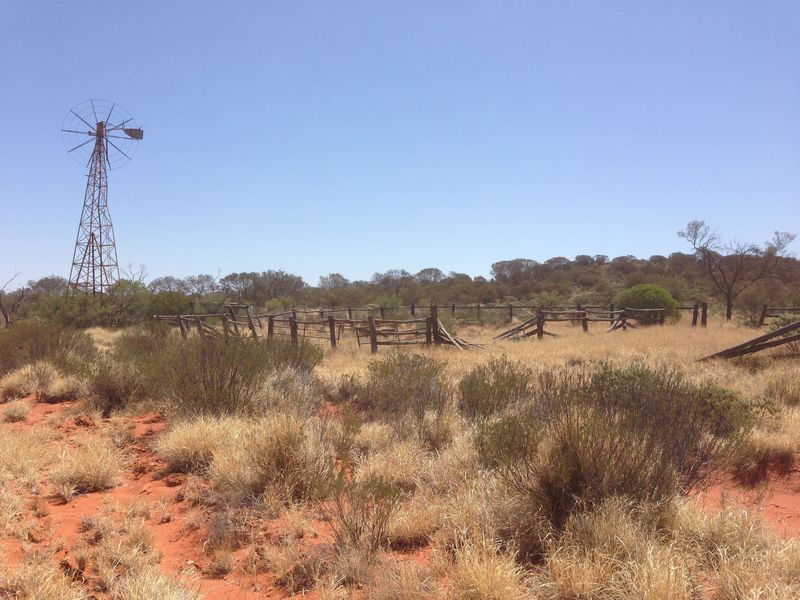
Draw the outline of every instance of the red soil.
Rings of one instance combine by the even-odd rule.
[[[182,475],[164,475],[164,466],[150,448],[151,439],[167,425],[160,414],[153,413],[119,420],[130,429],[133,440],[129,450],[131,458],[120,485],[108,491],[79,496],[67,503],[55,496],[43,475],[40,483],[43,496],[29,497],[30,513],[23,518],[37,521],[28,537],[32,547],[58,548],[53,560],[63,568],[76,565],[75,549],[85,535],[80,529],[83,518],[97,515],[110,504],[116,504],[122,509],[144,499],[150,506],[151,512],[147,522],[161,556],[160,567],[169,575],[188,570],[194,573],[193,586],[204,598],[233,600],[283,598],[289,595],[277,585],[273,574],[247,575],[240,566],[224,578],[212,578],[204,573],[211,559],[206,549],[209,515],[183,501],[180,493],[185,487],[186,477]],[[736,501],[760,511],[764,518],[781,536],[800,535],[800,472],[790,472],[787,476],[771,480],[759,489],[740,486],[732,477],[699,495],[703,504],[712,510],[724,502]],[[29,397],[32,409],[26,422],[0,425],[20,432],[35,426],[52,428],[64,436],[52,442],[54,452],[69,443],[69,438],[77,432],[98,429],[102,424],[80,415],[69,415],[75,403],[48,404],[36,403]],[[289,528],[285,518],[253,522],[254,539],[261,542],[286,536]],[[17,539],[0,539],[0,555],[12,564],[24,560],[23,543]],[[314,531],[301,542],[309,547],[330,542],[330,532],[326,522],[310,519]],[[392,553],[398,559],[426,563],[430,557],[430,549],[422,548],[409,553]],[[157,502],[165,503],[172,517],[163,523],[153,508]],[[241,565],[255,549],[250,546],[235,551],[236,565]],[[39,513],[48,513],[37,518],[31,510],[35,502],[40,502]],[[306,598],[319,598],[317,593],[306,593]],[[96,599],[107,598],[104,594],[94,592]],[[47,506],[41,511],[42,500]]]

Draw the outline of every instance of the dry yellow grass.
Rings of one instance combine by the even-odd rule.
[[[48,362],[40,361],[20,368],[7,374],[0,379],[0,399],[7,400],[35,394],[38,401],[50,401],[73,400],[85,395],[88,390],[86,383],[72,375],[65,375]]]
[[[16,422],[25,421],[31,409],[29,404],[23,400],[16,400],[8,403],[3,407],[2,416],[3,421],[8,422]]]
[[[78,441],[78,446],[61,452],[56,462],[51,469],[49,475],[57,493],[68,502],[74,495],[108,489],[115,486],[118,482],[123,460],[123,456],[117,447],[107,439],[97,436],[88,436]]]
[[[715,381],[749,395],[764,394],[770,382],[780,378],[796,381],[800,379],[800,364],[796,361],[771,361],[765,358],[755,358],[749,361],[710,361],[699,363],[698,359],[757,336],[761,330],[711,320],[707,328],[692,328],[684,321],[663,326],[655,326],[605,333],[602,324],[593,324],[589,334],[584,334],[580,327],[564,323],[548,325],[548,330],[558,334],[558,338],[533,339],[492,343],[490,339],[500,331],[474,327],[465,328],[458,334],[466,339],[487,344],[485,350],[459,352],[451,347],[407,349],[448,362],[450,376],[456,381],[477,364],[485,362],[490,356],[503,354],[532,368],[535,372],[594,361],[607,361],[620,366],[642,361],[651,366],[680,367],[691,379]],[[316,370],[324,380],[332,380],[343,374],[364,375],[369,358],[364,349],[343,348],[328,354]],[[382,349],[378,356],[388,351]]]

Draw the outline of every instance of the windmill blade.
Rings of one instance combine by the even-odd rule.
[[[93,100],[90,100],[90,104],[92,108],[96,122],[98,121],[96,111],[94,105]]]
[[[93,126],[86,121],[86,120],[73,110],[69,111],[71,112],[83,122],[93,131],[95,130],[95,126]]]
[[[91,138],[87,140],[67,151],[70,153],[75,150],[87,144],[93,140]]]
[[[92,136],[96,134],[92,133],[94,132],[80,131],[65,129],[60,130],[63,132],[72,133],[83,135],[88,135]]]
[[[112,106],[106,118],[105,122],[108,123],[115,107],[116,105],[116,103],[112,103]]]
[[[132,117],[131,117],[117,124],[112,127],[108,127],[107,126],[106,131],[112,131],[122,129],[126,124],[132,120]]]
[[[130,157],[123,151],[117,146],[112,142],[109,139],[108,142],[110,144],[119,152],[124,156],[130,160]]]

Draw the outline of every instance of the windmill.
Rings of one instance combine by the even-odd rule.
[[[131,126],[132,118],[122,107],[113,102],[101,100],[88,100],[72,108],[65,118],[62,133],[68,154],[89,168],[81,218],[75,244],[67,295],[87,294],[102,295],[120,278],[113,226],[108,207],[108,193],[107,176],[108,170],[122,166],[133,157],[139,141],[143,139],[143,129]]]

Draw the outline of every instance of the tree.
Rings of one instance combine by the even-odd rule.
[[[202,296],[211,293],[217,289],[217,284],[216,280],[212,275],[206,274],[188,276],[185,280],[189,293],[195,296]]]
[[[494,279],[499,283],[505,283],[515,285],[533,278],[534,269],[538,264],[535,260],[517,258],[517,259],[496,262],[491,265],[491,273]]]
[[[171,276],[163,276],[152,280],[148,286],[148,287],[152,293],[171,292],[188,293],[189,289],[187,284],[184,280]]]
[[[439,268],[424,268],[415,275],[416,280],[421,283],[439,283],[445,279],[445,275]]]
[[[12,292],[7,292],[7,289],[10,285],[18,276],[20,272],[15,272],[15,274],[0,286],[0,314],[2,314],[4,326],[5,328],[12,324],[15,315],[21,307],[27,296],[27,288],[21,288]]]
[[[350,285],[350,281],[339,273],[331,273],[324,276],[320,276],[319,281],[319,287],[323,289],[336,289],[345,288]]]
[[[783,268],[787,258],[786,248],[795,238],[795,234],[776,231],[772,239],[762,246],[733,240],[724,242],[701,220],[695,220],[688,223],[685,229],[678,232],[679,237],[686,239],[693,249],[698,262],[726,303],[726,319],[731,320],[734,300],[743,292],[757,282],[769,279],[780,279],[784,275]]]

